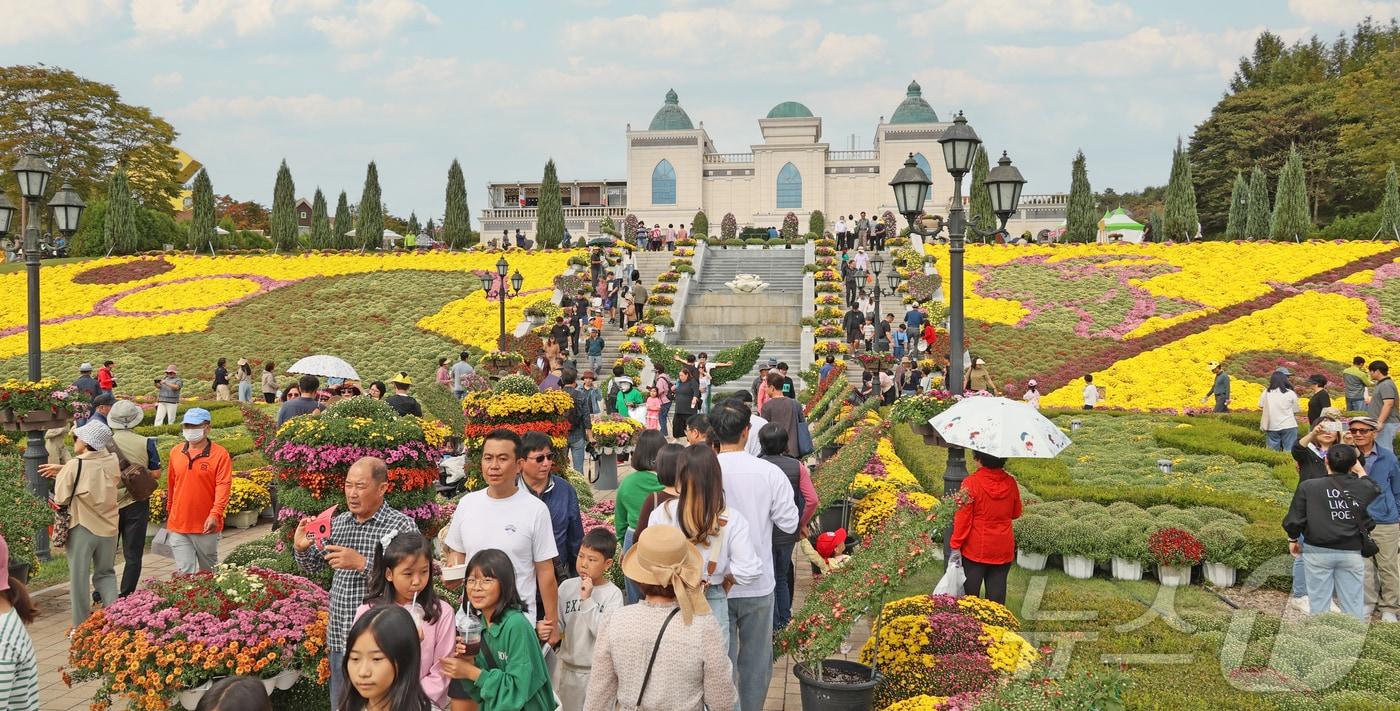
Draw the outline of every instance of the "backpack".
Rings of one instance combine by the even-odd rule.
[[[144,464],[129,462],[121,451],[115,447],[113,447],[119,462],[121,481],[135,501],[148,501],[159,484],[158,480]]]

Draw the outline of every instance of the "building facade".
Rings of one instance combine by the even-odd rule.
[[[695,126],[672,89],[645,129],[627,128],[626,179],[561,183],[566,225],[573,235],[594,235],[605,214],[619,223],[632,213],[647,225],[690,225],[697,211],[704,211],[715,234],[724,215],[732,213],[739,226],[780,226],[788,211],[798,216],[800,231],[807,231],[812,211],[821,210],[830,226],[838,215],[873,215],[895,210],[890,181],[911,154],[933,183],[925,209],[929,214],[946,214],[953,198],[953,180],[946,170],[939,140],[947,126],[923,97],[918,83],[912,81],[888,121],[880,117],[871,150],[834,150],[822,138],[822,119],[798,101],[785,101],[774,106],[759,123],[764,141],[738,153],[721,153],[701,122]],[[539,183],[491,183],[492,205],[481,214],[484,238],[508,229],[532,233]],[[1026,230],[1055,229],[1064,220],[1067,195],[1026,195],[1007,229],[1014,235]],[[590,204],[585,196],[603,196]]]

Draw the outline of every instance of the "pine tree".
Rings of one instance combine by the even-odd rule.
[[[1155,209],[1150,213],[1149,222],[1154,237],[1158,242],[1162,241],[1163,220],[1162,211]]]
[[[322,191],[317,187],[313,198],[312,221],[310,244],[313,249],[331,249],[334,245],[334,233],[328,215],[328,207]]]
[[[443,223],[444,240],[451,249],[461,249],[467,247],[470,228],[470,216],[468,208],[464,177],[458,161],[454,159],[449,169],[446,191],[446,208]]]
[[[408,233],[415,237],[423,230],[416,216],[416,211],[411,211],[407,224],[407,229]]]
[[[1397,180],[1397,171],[1395,163],[1391,163],[1387,172],[1385,192],[1380,210],[1381,216],[1380,237],[1400,239],[1400,180]]]
[[[436,240],[436,226],[434,218],[429,218],[429,219],[425,226],[425,231],[428,236]]]
[[[201,168],[194,181],[192,189],[192,216],[189,228],[188,246],[193,251],[197,251],[203,247],[213,244],[216,240],[214,199],[211,182],[205,169]]]
[[[973,162],[971,172],[971,182],[969,192],[969,222],[984,230],[992,228],[996,221],[993,209],[990,191],[985,183],[989,169],[988,158],[983,147],[979,145]]]
[[[346,192],[342,190],[339,196],[332,229],[333,233],[332,246],[336,249],[348,249],[353,247],[353,239],[345,234],[354,229],[354,222],[348,204],[348,200]]]
[[[1270,206],[1270,197],[1267,178],[1261,167],[1256,164],[1252,169],[1249,184],[1249,192],[1246,204],[1246,220],[1244,237],[1249,240],[1266,239],[1269,234]]]
[[[695,214],[692,220],[692,227],[690,234],[692,238],[697,238],[701,235],[708,235],[708,218],[702,209]]]
[[[1235,240],[1244,238],[1248,215],[1247,204],[1249,189],[1242,174],[1237,171],[1230,199],[1230,205],[1225,235],[1226,239]]]
[[[137,251],[138,240],[136,222],[136,205],[131,195],[126,170],[119,166],[108,181],[108,204],[104,227],[104,238],[108,251],[113,254],[126,255]]]
[[[814,210],[809,217],[809,233],[815,233],[818,239],[822,238],[826,226],[824,213],[820,210]]]
[[[1174,240],[1190,241],[1197,233],[1199,221],[1189,157],[1179,137],[1174,153],[1170,179],[1166,192],[1164,222],[1165,237]]]
[[[1081,149],[1073,160],[1070,194],[1067,207],[1066,232],[1065,239],[1069,242],[1092,242],[1097,236],[1097,220],[1095,199],[1087,176],[1086,159]]]
[[[554,161],[550,158],[545,165],[537,211],[536,240],[539,247],[546,248],[556,248],[562,243],[564,228],[563,215],[558,182]]]
[[[1276,188],[1274,209],[1270,220],[1270,234],[1273,239],[1289,239],[1300,240],[1307,237],[1311,227],[1311,223],[1304,171],[1301,157],[1295,146],[1291,146],[1288,158],[1280,172]]]
[[[277,251],[296,252],[298,227],[295,212],[296,199],[294,182],[284,158],[278,170],[275,183],[271,220],[271,237]]]
[[[383,239],[384,223],[384,211],[376,164],[372,160],[368,166],[361,198],[358,204],[358,212],[356,218],[356,241],[362,250],[367,247],[379,245]]]

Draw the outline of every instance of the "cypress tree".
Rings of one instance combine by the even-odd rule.
[[[138,242],[135,214],[136,205],[131,195],[126,173],[124,168],[118,167],[109,180],[108,187],[108,204],[104,227],[104,239],[109,253],[123,255],[135,253]]]
[[[1081,149],[1073,160],[1070,195],[1068,199],[1065,240],[1069,242],[1091,242],[1095,239],[1097,231],[1097,221],[1095,199],[1087,176],[1086,159]]]
[[[1308,236],[1311,224],[1304,172],[1301,157],[1295,146],[1291,146],[1288,158],[1280,172],[1276,189],[1274,208],[1270,223],[1270,234],[1275,239],[1292,239],[1299,240]]]
[[[970,198],[968,220],[982,229],[990,229],[995,223],[995,216],[993,212],[990,191],[985,183],[989,169],[988,160],[985,150],[979,145],[971,169],[971,183],[969,193]]]
[[[344,234],[354,229],[354,224],[348,204],[347,193],[342,190],[339,196],[332,229],[333,233],[332,247],[336,249],[350,249],[353,245],[353,239]]]
[[[321,190],[317,188],[313,199],[312,224],[310,239],[310,246],[315,249],[331,249],[334,245],[334,233],[327,212],[327,203]]]
[[[215,227],[215,211],[212,185],[205,169],[201,168],[194,181],[192,189],[192,218],[189,228],[188,245],[191,251],[197,251],[202,247],[212,244],[216,240]]]
[[[1164,222],[1165,238],[1188,241],[1197,234],[1199,220],[1189,158],[1180,138],[1174,152],[1170,179],[1166,193]]]
[[[1248,240],[1265,239],[1269,236],[1270,205],[1270,198],[1267,178],[1263,170],[1256,164],[1252,169],[1249,184],[1249,193],[1246,202],[1246,220],[1244,236]]]
[[[562,243],[564,228],[562,207],[557,176],[554,162],[551,158],[545,165],[537,211],[536,238],[539,248],[556,248]]]
[[[1153,209],[1148,220],[1154,237],[1160,243],[1163,239],[1162,235],[1163,225],[1163,218],[1161,210]]]
[[[355,228],[356,234],[355,241],[359,244],[362,251],[368,246],[380,244],[383,238],[384,224],[384,214],[381,194],[376,165],[372,160],[368,166],[361,198],[359,202]]]
[[[446,208],[443,223],[444,240],[451,249],[461,249],[469,246],[470,218],[463,173],[458,161],[454,159],[449,169],[446,190]]]
[[[818,239],[822,238],[826,226],[824,213],[820,210],[813,210],[809,218],[809,228],[808,232],[817,234]]]
[[[708,219],[702,209],[695,214],[692,220],[692,228],[690,231],[691,238],[696,238],[701,235],[708,235]],[[816,211],[814,216],[820,211]]]
[[[421,226],[416,216],[416,211],[411,211],[409,219],[407,223],[407,230],[412,236],[416,237],[422,230]]]
[[[297,247],[297,223],[295,213],[295,186],[284,158],[278,170],[275,183],[271,220],[271,235],[275,248],[280,251],[294,252]]]
[[[1229,210],[1225,237],[1230,240],[1244,239],[1248,213],[1247,204],[1249,189],[1242,174],[1237,171],[1231,194]]]
[[[1385,192],[1380,210],[1381,214],[1380,234],[1386,238],[1400,239],[1400,180],[1397,180],[1397,171],[1395,163],[1391,163],[1387,172]]]
[[[435,222],[433,218],[429,218],[429,219],[425,226],[425,232],[432,238],[436,239],[436,227]]]

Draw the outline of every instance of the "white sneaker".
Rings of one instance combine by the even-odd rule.
[[[1390,612],[1383,612],[1381,618],[1381,622],[1386,623],[1393,623],[1400,622],[1400,618],[1397,618],[1397,614]]]
[[[1305,596],[1290,597],[1288,606],[1294,610],[1306,614],[1310,611],[1309,599]]]

